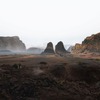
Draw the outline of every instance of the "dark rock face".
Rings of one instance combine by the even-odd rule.
[[[48,43],[46,48],[42,54],[54,54],[55,52],[54,51],[52,42],[50,42]]]
[[[15,36],[11,37],[0,37],[0,50],[4,50],[17,51],[15,52],[20,51],[25,51],[26,49],[25,44],[20,40],[18,36]]]
[[[64,47],[63,42],[59,41],[61,42],[57,42],[59,43],[55,46],[55,52],[58,54],[64,53],[68,53]]]
[[[74,54],[75,53],[79,53],[90,52],[96,52],[100,53],[100,33],[96,33],[98,34],[94,34],[90,36],[85,38],[85,40],[81,43],[83,44],[76,44],[73,49]]]

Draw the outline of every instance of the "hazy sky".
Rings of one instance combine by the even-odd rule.
[[[47,42],[51,41],[55,44],[59,41],[63,41],[65,45],[66,44],[74,44],[77,42],[81,43],[82,41],[85,37],[95,33],[100,32],[100,0],[0,0],[0,36],[20,36],[21,40],[27,45],[27,47],[33,46],[37,46],[41,45],[42,46],[46,44]]]

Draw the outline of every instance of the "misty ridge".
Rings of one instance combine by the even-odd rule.
[[[66,45],[61,41],[57,43],[58,44],[54,46],[52,42],[47,43],[47,44],[46,48],[32,47],[31,47],[27,49],[26,48],[25,42],[24,44],[22,41],[18,36],[6,37],[0,37],[0,54],[15,54],[13,53],[20,54],[42,54],[40,53],[44,54],[47,53],[47,54],[51,53],[52,54],[56,54],[54,53],[59,54],[60,52],[65,53],[84,53],[88,52],[86,53],[90,52],[99,53],[100,51],[100,33],[99,33],[92,35],[85,38],[82,42],[82,44],[76,43],[75,46],[71,46],[70,44],[70,46]]]
[[[88,36],[83,40],[81,44],[77,43],[76,42],[75,46],[70,46],[66,51],[65,46],[65,44],[61,41],[60,41],[54,46],[52,42],[47,43],[46,48],[42,49],[41,48],[31,47],[27,50],[25,44],[22,42],[18,36],[8,37],[0,37],[0,100],[100,100],[100,33],[98,33],[90,36]]]
[[[27,49],[26,48],[25,44],[22,42],[18,36],[14,36],[10,37],[0,37],[0,54],[15,54],[13,53],[22,54],[40,54],[45,50],[43,48],[35,47],[31,47]],[[52,48],[53,50],[53,46],[52,44]],[[47,47],[48,49],[48,46]],[[63,47],[64,49],[64,46]]]

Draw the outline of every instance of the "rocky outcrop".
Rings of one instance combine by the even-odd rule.
[[[72,52],[74,53],[78,53],[82,52],[82,45],[78,43],[76,43],[75,46],[72,47]]]
[[[85,40],[81,43],[83,44],[77,44],[73,47],[73,51],[74,53],[78,53],[91,52],[99,52],[100,54],[100,33],[96,33],[98,34],[94,34],[90,36],[85,38]]]
[[[17,51],[15,52],[21,51],[25,51],[26,49],[25,44],[20,40],[18,36],[15,36],[11,37],[0,37],[0,50],[4,50]]]
[[[52,42],[50,42],[48,43],[46,48],[42,54],[54,54],[55,52],[54,51]]]
[[[92,52],[100,52],[100,33],[96,33],[98,34],[95,34],[91,36],[86,38],[82,43],[82,48],[85,52],[85,50]]]
[[[55,52],[58,54],[68,53],[68,51],[66,51],[65,46],[64,48],[63,42],[59,41],[61,42],[57,42],[59,43],[55,46]]]

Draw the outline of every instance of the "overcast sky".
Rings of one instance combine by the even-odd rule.
[[[0,36],[19,36],[24,43],[25,43],[27,47],[34,46],[42,46],[46,44],[47,42],[51,41],[55,44],[59,41],[63,41],[65,45],[66,44],[72,44],[72,45],[78,42],[81,43],[86,36],[100,32],[100,0],[0,0]]]

